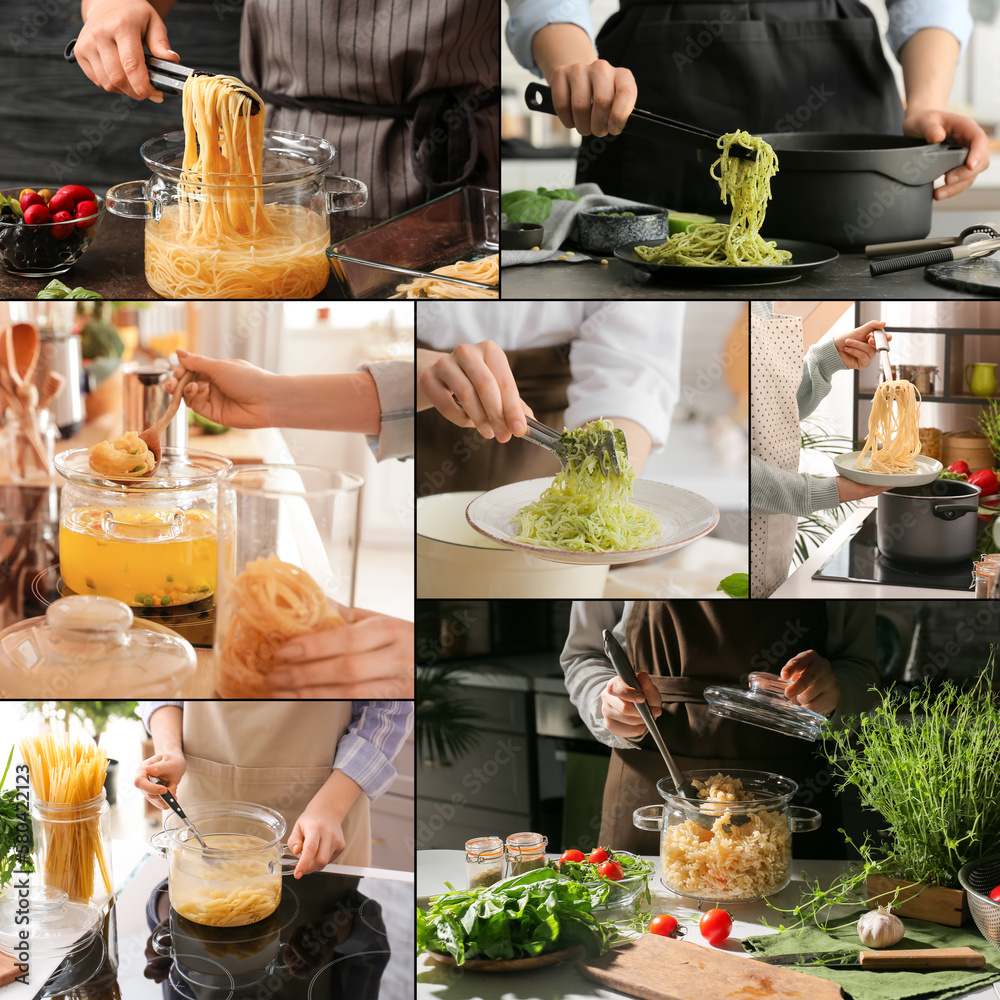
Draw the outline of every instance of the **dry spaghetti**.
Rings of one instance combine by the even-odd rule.
[[[395,294],[389,298],[426,299],[495,299],[499,297],[499,255],[495,254],[472,262],[462,261],[436,269],[431,273],[446,278],[459,278],[478,282],[497,287],[478,289],[451,281],[428,278],[418,278],[398,286]]]
[[[302,569],[271,556],[246,563],[243,572],[227,585],[228,621],[223,625],[224,631],[218,657],[217,689],[223,697],[261,698],[272,694],[265,680],[273,667],[274,652],[281,646],[296,636],[318,632],[342,626],[346,622],[333,609],[327,597],[313,579]]]
[[[920,395],[913,384],[905,380],[881,382],[875,393],[869,417],[867,438],[857,460],[857,467],[867,472],[889,474],[911,473],[916,470],[915,458],[922,451],[918,432]]]
[[[782,265],[791,259],[791,252],[777,249],[775,242],[768,242],[759,235],[764,222],[767,203],[771,196],[770,180],[778,171],[778,157],[766,141],[745,131],[722,135],[717,142],[722,154],[712,165],[710,176],[719,183],[722,203],[731,203],[730,224],[710,223],[693,226],[670,237],[667,242],[655,247],[637,246],[634,252],[648,263],[697,266],[727,266]],[[730,149],[735,144],[756,152],[756,159],[752,161],[730,156]]]
[[[156,458],[136,432],[130,431],[112,441],[104,441],[92,447],[89,451],[89,465],[92,470],[106,476],[117,478],[137,478],[156,468]]]
[[[110,895],[113,889],[109,865],[101,833],[99,813],[103,802],[103,788],[107,767],[107,754],[94,744],[58,739],[50,734],[42,737],[29,737],[20,743],[21,754],[29,769],[32,790],[35,797],[35,812],[39,819],[36,843],[44,884],[62,889],[75,901],[88,901],[96,895],[96,876],[99,872],[105,895]]]

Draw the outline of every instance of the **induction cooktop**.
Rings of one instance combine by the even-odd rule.
[[[210,928],[181,917],[170,905],[164,860],[150,857],[143,861],[108,912],[100,936],[62,963],[35,997],[69,1000],[325,1000],[412,1000],[415,987],[414,883],[375,874],[363,876],[318,871],[299,880],[284,878],[280,908],[265,920],[239,928]]]

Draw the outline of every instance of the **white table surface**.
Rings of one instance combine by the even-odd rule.
[[[570,962],[514,975],[464,972],[457,968],[438,964],[424,953],[417,958],[417,1000],[598,1000],[635,1000],[628,995],[605,988],[582,976]],[[444,884],[447,880],[457,889],[466,886],[464,852],[456,850],[417,851],[416,881],[418,905],[428,896],[448,890]],[[725,906],[734,918],[733,932],[724,950],[743,955],[740,938],[771,932],[759,922],[779,923],[781,916],[761,902]],[[664,888],[659,878],[659,858],[649,857],[657,869],[650,882],[653,891],[652,912],[671,913],[688,931],[683,941],[711,948],[700,935],[697,924],[685,919],[699,913],[695,906]],[[771,898],[776,906],[791,907],[798,901],[803,868],[811,880],[830,881],[847,866],[845,861],[808,861],[792,864],[792,881],[786,889]],[[966,994],[966,1000],[996,1000],[1000,994],[991,987]],[[707,989],[704,1000],[713,1000]]]
[[[813,552],[804,564],[800,565],[771,596],[777,598],[860,599],[870,600],[881,599],[974,599],[974,592],[943,589],[897,586],[885,584],[811,579],[813,575],[828,559],[859,530],[866,516],[877,507],[877,497],[863,499],[860,504],[820,547]]]

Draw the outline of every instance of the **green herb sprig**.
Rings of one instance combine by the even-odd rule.
[[[0,792],[0,888],[9,884],[15,871],[19,871],[31,874],[34,870],[32,857],[33,843],[32,828],[24,797],[15,789],[8,789]],[[6,781],[13,757],[14,750],[12,746],[0,785],[0,789]]]

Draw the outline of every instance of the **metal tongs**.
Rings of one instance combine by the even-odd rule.
[[[193,76],[213,76],[218,74],[212,72],[195,70],[178,64],[157,58],[146,52],[144,58],[151,84],[166,93],[181,94],[187,80]],[[72,39],[67,45],[64,51],[64,57],[68,63],[76,63],[75,50],[76,39]],[[251,116],[258,115],[261,105],[249,90],[241,90],[251,102]]]
[[[631,113],[623,129],[630,134],[652,139],[682,144],[697,149],[700,154],[710,152],[714,160],[719,154],[718,140],[720,136],[711,131],[636,108]],[[525,103],[530,110],[556,115],[551,89],[544,85],[529,83],[525,92]],[[751,161],[756,159],[756,152],[734,142],[728,156]],[[706,159],[700,155],[698,159]]]
[[[918,267],[974,257],[990,256],[1000,248],[1000,234],[990,226],[978,225],[965,228],[957,237],[943,237],[866,246],[865,251],[868,257],[900,252],[904,255],[871,262],[869,268],[872,277]]]
[[[873,331],[877,354],[879,355],[881,368],[881,372],[879,383],[893,381],[893,377],[888,355],[889,349],[888,339],[884,329],[878,329]]]
[[[528,431],[522,438],[555,453],[562,466],[566,468],[568,447],[561,433],[531,417],[527,417]],[[602,473],[607,478],[613,472],[616,476],[622,474],[617,454],[615,437],[613,431],[602,431],[598,442],[593,449]]]

